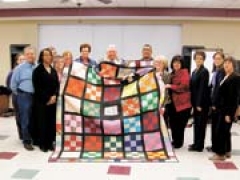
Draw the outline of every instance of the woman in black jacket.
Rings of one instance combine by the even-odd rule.
[[[224,60],[225,56],[224,56],[223,52],[219,51],[220,52],[216,52],[213,56],[213,63],[214,61],[213,68],[212,77],[210,85],[211,91],[211,136],[212,146],[207,148],[208,151],[213,151],[214,153],[214,142],[216,138],[216,130],[217,126],[218,116],[219,115],[218,110],[216,107],[218,91],[219,91],[220,83],[224,77],[225,75],[225,73],[223,67]]]
[[[34,138],[35,143],[39,145],[40,149],[44,152],[54,149],[54,145],[56,130],[55,125],[56,127],[56,102],[59,90],[59,83],[57,73],[55,69],[51,66],[53,59],[52,53],[50,49],[46,48],[41,51],[39,58],[39,63],[38,67],[34,70],[33,75],[33,83],[35,91],[34,96],[34,108],[35,128],[36,132]]]
[[[227,57],[224,63],[224,67],[225,75],[223,79],[220,83],[219,91],[218,92],[217,99],[216,108],[219,109],[219,116],[217,124],[216,135],[216,140],[213,145],[214,147],[214,153],[216,154],[209,158],[211,160],[224,160],[231,157],[231,131],[232,123],[234,120],[236,111],[238,107],[239,101],[239,77],[235,72],[236,62],[233,57]]]
[[[203,150],[204,146],[205,136],[208,117],[208,112],[210,103],[210,99],[209,78],[209,74],[208,70],[204,67],[204,63],[206,56],[205,52],[201,51],[197,51],[194,55],[194,59],[196,64],[196,68],[193,72],[191,78],[191,82],[190,86],[191,92],[191,98],[193,109],[194,127],[193,125],[194,131],[194,137],[193,144],[189,146],[189,151],[193,151],[200,152]]]

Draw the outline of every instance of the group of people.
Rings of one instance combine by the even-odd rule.
[[[239,93],[240,89],[239,85],[240,79],[235,71],[236,65],[236,60],[230,56],[226,57],[222,52],[216,52],[213,57],[214,68],[210,79],[210,72],[203,66],[207,55],[202,51],[196,51],[194,58],[196,64],[196,68],[190,76],[189,70],[185,68],[183,57],[179,55],[173,56],[169,69],[167,57],[163,56],[152,57],[152,48],[150,44],[145,44],[142,49],[142,58],[139,60],[152,61],[153,66],[156,70],[156,76],[161,76],[163,83],[164,99],[161,103],[161,106],[165,121],[171,130],[172,140],[172,144],[174,148],[181,148],[184,143],[184,130],[192,113],[194,121],[194,131],[193,144],[189,146],[189,151],[202,152],[204,147],[206,128],[209,117],[209,110],[211,111],[212,129],[212,146],[208,148],[215,154],[209,160],[224,160],[231,157],[231,127],[235,117],[239,104]],[[52,47],[43,49],[40,53],[37,64],[35,60],[36,51],[31,47],[24,48],[24,54],[17,56],[17,65],[9,75],[6,82],[13,92],[13,105],[16,110],[16,120],[20,139],[27,150],[33,150],[33,144],[39,146],[41,150],[45,152],[54,149],[55,141],[56,106],[57,98],[60,92],[60,85],[63,78],[64,69],[70,67],[73,61],[72,53],[69,51],[64,52],[62,56],[56,55],[56,50]],[[80,47],[80,55],[75,61],[83,64],[87,66],[97,66],[98,62],[90,58],[91,48],[90,44],[82,44]],[[109,45],[106,52],[106,56],[100,61],[108,61],[113,63],[126,65],[126,61],[118,57],[117,50],[115,45]],[[171,68],[171,72],[167,71]]]
[[[212,76],[204,65],[206,55],[204,51],[196,51],[193,57],[196,64],[196,70],[195,68],[190,76],[188,70],[184,68],[184,59],[180,56],[175,56],[172,58],[171,65],[172,72],[170,74],[167,72],[166,59],[159,57],[154,60],[157,73],[159,71],[165,84],[166,92],[167,96],[165,98],[166,100],[164,105],[165,109],[165,119],[167,123],[169,122],[173,141],[172,142],[173,147],[177,149],[182,147],[184,142],[184,131],[191,114],[193,115],[193,144],[189,145],[188,150],[196,152],[202,152],[204,148],[207,123],[209,119],[209,114],[211,113],[212,126],[211,127],[211,136],[212,146],[207,148],[215,154],[208,160],[224,160],[231,157],[231,130],[232,124],[239,113],[240,91],[240,77],[236,71],[236,60],[231,56],[226,57],[222,52],[216,52],[213,56],[213,64],[214,66]]]

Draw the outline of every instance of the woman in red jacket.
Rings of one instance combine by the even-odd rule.
[[[184,132],[190,113],[191,109],[190,92],[189,87],[190,77],[187,69],[184,69],[184,65],[182,57],[177,55],[172,58],[171,67],[172,71],[171,76],[171,84],[168,84],[164,87],[169,88],[170,92],[170,97],[172,101],[169,108],[169,119],[172,136],[173,141],[172,144],[174,148],[181,148],[184,142]]]

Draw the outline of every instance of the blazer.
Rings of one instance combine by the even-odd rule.
[[[235,114],[238,106],[239,104],[240,93],[239,92],[240,85],[239,84],[240,79],[237,75],[236,73],[232,73],[231,75],[224,80],[222,82],[220,85],[218,94],[217,99],[218,97],[217,106],[222,114],[223,113],[224,116],[227,116],[234,117]]]
[[[50,98],[50,97],[55,95],[58,96],[59,92],[59,82],[57,73],[55,69],[51,67],[51,73],[48,73],[44,67],[44,65],[43,64],[39,64],[33,72],[33,84],[35,92],[34,93],[34,97],[37,103],[42,103],[46,105]]]
[[[171,85],[170,96],[177,112],[179,112],[186,109],[191,108],[191,102],[190,98],[191,96],[189,88],[189,85],[190,77],[187,69],[181,69],[179,70],[171,73]]]
[[[217,101],[217,97],[220,85],[220,83],[223,79],[225,75],[224,69],[222,69],[224,68],[220,69],[214,72],[216,73],[215,78],[215,83],[214,87],[212,83],[211,86],[211,90],[212,88],[211,95],[211,104],[212,106],[216,106]]]
[[[192,74],[190,85],[191,93],[191,99],[192,105],[194,108],[199,107],[204,108],[208,108],[210,104],[210,89],[208,83],[209,85],[209,73],[207,69],[203,66],[202,65],[199,69],[195,69]]]

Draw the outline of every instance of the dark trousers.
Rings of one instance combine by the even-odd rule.
[[[32,113],[32,98],[33,100],[32,94],[20,91],[19,91],[17,95],[17,107],[18,107],[20,123],[22,135],[22,139],[24,144],[30,144],[31,142],[31,137],[29,131],[30,133],[30,124]]]
[[[194,112],[193,116],[194,120],[193,128],[194,132],[194,140],[193,145],[195,149],[203,150],[202,149],[204,148],[204,144],[205,140],[206,130],[208,118],[208,108],[203,108],[202,111],[197,111],[194,107]]]
[[[20,120],[18,107],[17,102],[17,95],[13,94],[12,95],[12,103],[15,113],[15,117],[17,129],[19,137],[19,139],[22,139],[21,125]]]
[[[178,148],[182,147],[182,146],[184,142],[184,134],[185,128],[187,124],[190,113],[190,109],[182,110],[184,111],[177,112],[173,104],[170,104],[169,107],[169,123],[170,125],[173,142],[171,143],[175,146],[174,147]]]
[[[165,123],[168,129],[170,127],[169,122],[169,108],[170,104],[166,104],[165,106],[165,110],[163,115]]]
[[[211,119],[211,137],[212,147],[212,151],[215,152],[215,148],[216,149],[215,147],[217,138],[217,126],[219,118],[219,111],[217,110],[212,110]]]
[[[220,113],[216,128],[216,139],[214,143],[214,152],[219,155],[225,155],[227,152],[231,152],[231,130],[233,118],[232,116],[231,121],[232,122],[228,123],[225,121],[225,115],[221,114],[221,111]]]
[[[56,104],[51,105],[47,105],[40,103],[36,102],[34,106],[35,110],[33,111],[35,112],[36,120],[34,123],[35,124],[34,127],[35,131],[34,138],[33,138],[36,143],[37,141],[37,143],[41,149],[50,149],[52,148],[55,141],[56,133]]]

